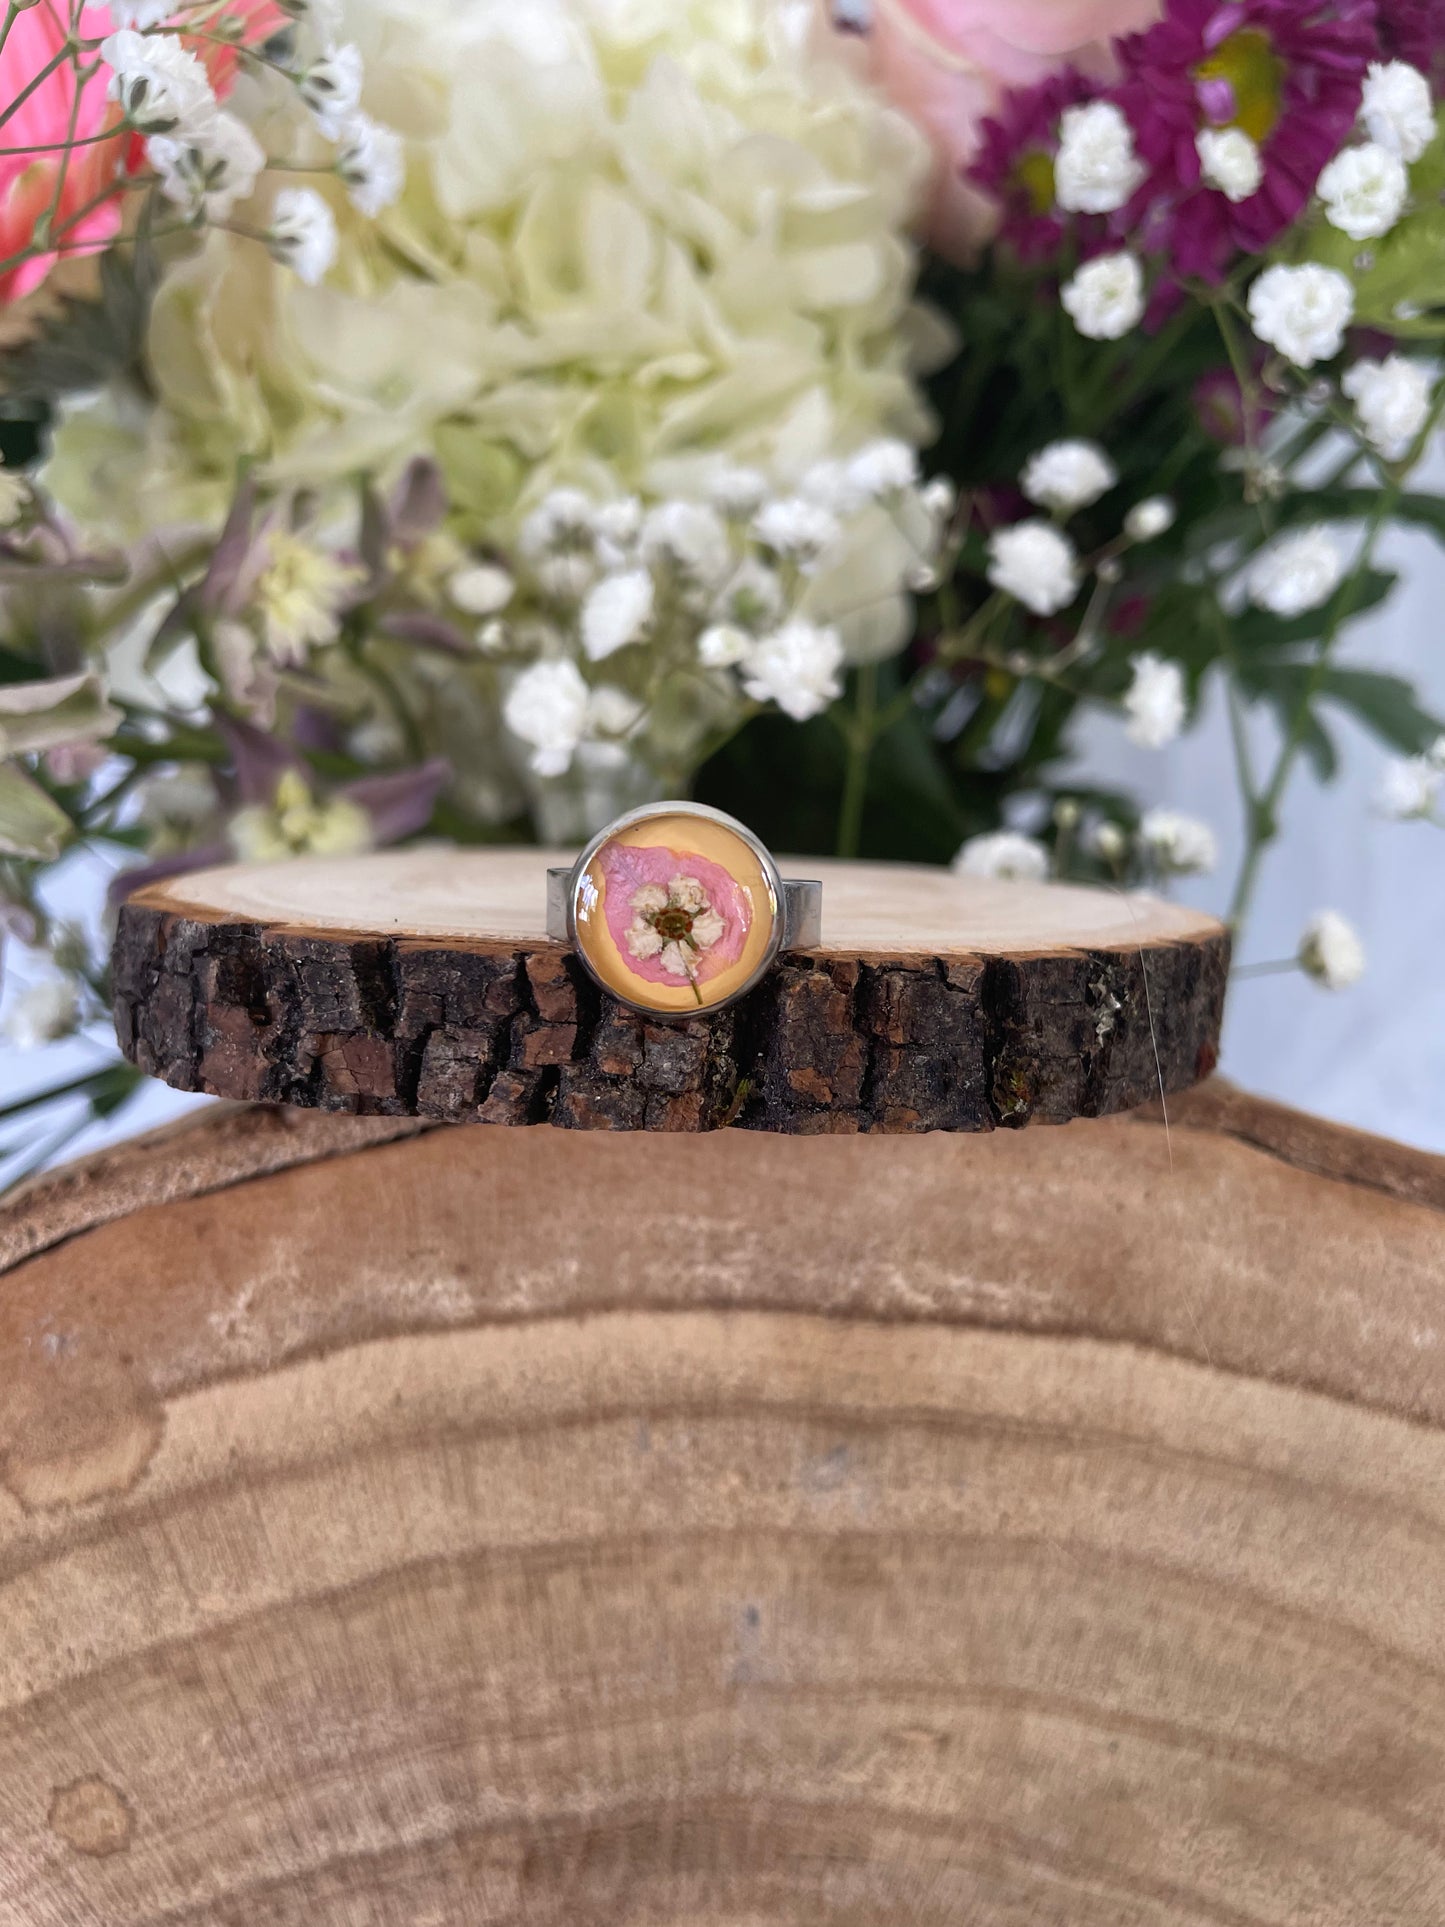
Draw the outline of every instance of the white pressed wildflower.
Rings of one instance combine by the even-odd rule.
[[[1060,118],[1059,145],[1054,164],[1055,195],[1058,205],[1067,211],[1108,214],[1124,206],[1143,179],[1146,171],[1136,155],[1132,126],[1117,105],[1104,100],[1068,107]]]
[[[656,588],[652,575],[645,569],[633,569],[605,577],[590,590],[582,607],[580,625],[584,651],[591,661],[601,661],[623,648],[642,639],[654,616]]]
[[[1336,544],[1325,528],[1315,527],[1283,536],[1261,551],[1249,568],[1247,580],[1249,597],[1257,606],[1283,617],[1292,617],[1322,606],[1338,587],[1344,573],[1344,561]]]
[[[304,285],[315,286],[323,279],[336,259],[338,240],[335,218],[329,205],[313,188],[288,187],[278,192],[265,238],[273,257],[293,270]]]
[[[1431,394],[1431,372],[1420,362],[1395,353],[1382,360],[1364,358],[1354,363],[1341,378],[1341,390],[1354,404],[1362,435],[1388,460],[1399,460],[1409,453],[1428,418]]]
[[[1399,60],[1369,65],[1362,91],[1361,118],[1371,140],[1409,162],[1417,160],[1431,143],[1437,129],[1430,83],[1424,73]]]
[[[405,179],[405,153],[399,135],[362,113],[353,114],[336,132],[337,171],[357,209],[372,220],[400,197]]]
[[[201,124],[215,112],[216,98],[204,65],[171,35],[144,34],[125,28],[106,37],[101,44],[101,59],[112,70],[107,94],[118,103],[130,123],[145,135],[183,134]]]
[[[1075,550],[1067,538],[1049,522],[1036,518],[994,532],[989,541],[988,580],[1001,591],[1013,597],[1038,616],[1050,616],[1072,603],[1079,589],[1079,571]]]
[[[1379,238],[1388,233],[1398,221],[1408,196],[1408,177],[1400,156],[1377,142],[1344,149],[1323,169],[1316,186],[1329,223],[1356,240]]]
[[[298,91],[322,132],[334,141],[344,130],[359,106],[365,70],[360,51],[354,44],[348,43],[328,50],[298,76]]]
[[[1354,290],[1348,278],[1337,270],[1314,262],[1297,265],[1274,264],[1254,280],[1248,294],[1248,309],[1254,335],[1304,369],[1336,355],[1343,345],[1345,330],[1354,314]]]
[[[642,553],[649,561],[669,566],[688,583],[700,588],[715,588],[730,570],[734,556],[726,524],[715,509],[704,503],[678,499],[661,503],[647,512],[641,526]]]
[[[6,468],[0,459],[0,529],[12,527],[18,522],[31,498],[30,487],[25,478]]]
[[[842,693],[843,644],[837,629],[796,618],[761,639],[752,648],[744,666],[744,689],[751,698],[760,702],[773,702],[796,722],[803,722],[818,714]]]
[[[1399,821],[1428,818],[1433,814],[1445,777],[1445,773],[1426,754],[1417,757],[1393,759],[1385,765],[1375,795],[1376,806],[1382,814]]]
[[[1222,192],[1231,203],[1238,203],[1254,195],[1262,184],[1263,170],[1259,149],[1249,135],[1239,128],[1207,128],[1196,134],[1196,147],[1204,183]]]
[[[72,1034],[79,1022],[80,1006],[76,985],[68,978],[52,975],[16,991],[10,999],[0,1028],[9,1042],[21,1049],[38,1048]]]
[[[1176,875],[1204,874],[1214,871],[1218,862],[1218,844],[1213,830],[1203,821],[1169,809],[1155,808],[1146,812],[1141,820],[1139,834],[1141,844],[1158,869]]]
[[[510,604],[516,592],[515,579],[507,570],[495,564],[481,563],[461,569],[451,576],[447,586],[450,598],[454,605],[465,613],[481,618],[494,616]]]
[[[219,112],[194,127],[148,140],[146,152],[159,177],[162,194],[195,217],[224,222],[238,203],[249,198],[266,163],[266,156],[249,128],[232,114]]]
[[[1112,340],[1121,338],[1141,322],[1145,308],[1144,280],[1139,260],[1125,250],[1098,257],[1082,265],[1061,289],[1061,303],[1081,334],[1091,339]]]
[[[590,689],[575,664],[565,660],[543,660],[522,671],[511,686],[504,701],[503,714],[508,729],[531,749],[529,761],[533,772],[544,777],[559,777],[567,771],[589,724]]]
[[[750,632],[732,623],[714,623],[705,628],[698,637],[698,657],[704,666],[713,669],[724,669],[734,667],[744,662],[752,651],[755,639]]]
[[[1126,535],[1134,542],[1148,542],[1167,532],[1173,525],[1177,516],[1176,506],[1171,498],[1164,496],[1148,497],[1133,506],[1126,515],[1124,525]]]
[[[955,873],[964,876],[1031,882],[1044,880],[1048,876],[1050,865],[1049,851],[1041,842],[1023,833],[1005,830],[975,836],[965,841],[951,865]]]
[[[1052,443],[1035,453],[1025,465],[1019,483],[1027,499],[1058,514],[1068,515],[1089,505],[1114,486],[1118,478],[1113,464],[1099,446],[1086,440],[1068,439]]]
[[[1179,666],[1149,651],[1131,659],[1132,680],[1123,702],[1126,719],[1126,733],[1131,741],[1146,749],[1161,749],[1178,737],[1184,723],[1187,708],[1184,678]]]
[[[336,639],[341,612],[349,595],[365,580],[365,570],[283,529],[274,529],[265,538],[264,565],[256,580],[252,601],[260,622],[267,656],[278,665],[300,665],[312,649]]]
[[[753,519],[752,531],[756,540],[776,555],[807,573],[813,571],[841,539],[842,527],[837,516],[829,509],[800,495],[776,499],[764,505]]]
[[[1365,951],[1356,930],[1339,913],[1328,910],[1316,915],[1304,929],[1297,955],[1300,967],[1325,989],[1338,990],[1350,987],[1363,976],[1366,963]]]

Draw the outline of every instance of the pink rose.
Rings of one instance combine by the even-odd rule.
[[[929,138],[937,158],[929,236],[941,253],[965,261],[992,232],[998,216],[992,202],[963,176],[978,151],[981,121],[995,112],[1008,90],[1034,84],[1068,64],[1098,76],[1112,73],[1109,39],[1147,26],[1159,16],[1161,0],[871,0],[872,23],[863,36],[871,75]]]

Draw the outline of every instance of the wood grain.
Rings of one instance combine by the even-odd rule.
[[[434,1129],[347,1147],[324,1120],[227,1113],[127,1153],[135,1207],[118,1211],[115,1154],[36,1188],[14,1208],[24,1255],[0,1275],[0,1925],[23,1927],[757,1927],[763,1923],[1049,1927],[1434,1927],[1445,1914],[1445,1208],[1423,1160],[1341,1133],[1332,1174],[1329,1130],[1214,1087],[1177,1105],[1173,1131],[1146,1117],[981,1138],[608,1137]]]
[[[965,1131],[1110,1114],[1192,1085],[1216,1064],[1229,939],[1216,921],[1151,898],[1062,887],[996,883],[907,866],[824,865],[825,947],[786,956],[760,987],[732,1009],[684,1023],[647,1022],[604,999],[573,957],[543,933],[545,853],[531,851],[427,852],[228,868],[152,886],[122,907],[114,961],[118,1037],[134,1063],[180,1088],[343,1112],[591,1129],[700,1132],[725,1124],[787,1134]]]

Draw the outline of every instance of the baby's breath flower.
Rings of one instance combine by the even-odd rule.
[[[1247,305],[1254,334],[1300,367],[1307,368],[1338,355],[1354,310],[1354,290],[1347,277],[1335,269],[1315,263],[1292,265],[1277,263],[1265,269],[1250,286]]]
[[[1086,440],[1063,440],[1049,444],[1031,457],[1025,466],[1020,479],[1021,490],[1031,501],[1054,512],[1066,516],[1088,506],[1116,484],[1117,470],[1101,448]]]
[[[1258,147],[1248,134],[1237,128],[1206,128],[1196,135],[1196,146],[1204,182],[1224,194],[1232,204],[1249,198],[1257,192],[1263,180],[1263,167]]]
[[[1076,553],[1067,538],[1048,521],[1033,519],[996,531],[989,540],[988,580],[1001,592],[1012,596],[1039,617],[1049,616],[1068,606],[1078,593],[1079,577]]]
[[[1366,439],[1389,461],[1401,460],[1409,453],[1429,416],[1431,386],[1430,372],[1420,362],[1393,353],[1383,360],[1364,358],[1354,363],[1341,378],[1341,390],[1354,403],[1360,427]]]
[[[1282,617],[1292,617],[1320,607],[1333,594],[1343,576],[1344,564],[1338,548],[1325,529],[1318,527],[1283,536],[1255,557],[1247,577],[1250,598],[1256,605]]]
[[[589,701],[587,723],[588,731],[615,737],[626,736],[641,722],[646,712],[644,704],[626,691],[614,685],[602,685],[593,691]]]
[[[1218,864],[1218,845],[1213,830],[1206,823],[1182,813],[1156,807],[1145,813],[1140,824],[1140,842],[1157,869],[1168,874],[1182,875],[1211,873]]]
[[[654,578],[646,569],[633,569],[605,577],[591,589],[582,607],[580,623],[583,648],[590,661],[601,661],[625,646],[641,641],[653,619],[656,597]]]
[[[1304,929],[1297,956],[1300,967],[1326,989],[1339,990],[1350,987],[1363,976],[1366,964],[1365,952],[1358,934],[1338,912],[1327,910],[1316,915]]]
[[[1361,117],[1371,140],[1411,163],[1420,157],[1435,137],[1436,121],[1430,83],[1424,74],[1400,60],[1370,64],[1362,90]]]
[[[1080,333],[1089,339],[1116,340],[1130,332],[1143,318],[1145,303],[1143,273],[1138,259],[1126,250],[1094,258],[1081,266],[1061,289],[1061,303]]]
[[[955,857],[952,866],[955,873],[964,876],[1028,882],[1042,881],[1049,875],[1050,859],[1046,846],[1034,838],[1018,832],[1005,830],[975,836],[965,842]]]
[[[1126,733],[1139,746],[1152,749],[1164,748],[1180,734],[1187,710],[1184,677],[1179,665],[1146,651],[1131,662],[1132,681],[1123,701],[1127,720]]]
[[[1382,814],[1399,821],[1428,818],[1432,815],[1445,778],[1445,773],[1427,755],[1393,759],[1384,766],[1374,802]]]
[[[504,720],[512,733],[531,748],[530,766],[537,775],[558,778],[566,772],[588,726],[591,692],[576,665],[568,660],[545,660],[528,667],[514,680],[503,705]]]
[[[281,190],[277,195],[267,235],[267,244],[273,256],[284,265],[291,267],[305,285],[314,286],[322,280],[335,260],[338,242],[335,218],[325,200],[314,189],[292,187]]]
[[[147,142],[147,157],[159,175],[162,194],[195,217],[224,222],[237,204],[249,198],[266,163],[266,157],[251,131],[232,114],[221,112],[172,136],[156,136]]]
[[[724,669],[736,666],[746,660],[754,646],[754,638],[748,631],[730,623],[716,623],[704,629],[698,639],[698,657],[705,667],[716,669]]]
[[[1146,175],[1135,151],[1132,126],[1117,104],[1098,100],[1066,108],[1061,116],[1059,146],[1054,165],[1055,196],[1059,206],[1065,210],[1100,214],[1113,212],[1124,206]]]
[[[919,468],[917,451],[899,438],[880,438],[859,450],[847,463],[847,471],[853,483],[866,499],[886,500],[913,486],[918,478]]]
[[[80,1020],[80,1002],[75,982],[67,977],[49,976],[19,990],[10,999],[0,1028],[9,1042],[20,1049],[38,1048],[73,1034]]]
[[[678,499],[661,503],[644,516],[641,532],[642,555],[651,562],[672,568],[687,584],[697,588],[715,588],[728,573],[733,558],[727,527],[717,512],[706,504]]]
[[[348,43],[331,49],[310,65],[298,78],[298,92],[324,134],[334,140],[345,131],[360,102],[364,71],[361,53],[354,44]]]
[[[393,130],[358,112],[351,115],[336,131],[337,171],[358,210],[373,220],[400,197],[405,179],[405,157],[401,139]]]
[[[202,127],[215,111],[216,98],[204,65],[173,36],[141,33],[125,28],[106,37],[101,44],[101,58],[112,71],[108,91],[133,127],[145,135],[184,134]]]
[[[1373,142],[1342,150],[1321,173],[1316,187],[1330,223],[1357,241],[1379,237],[1389,233],[1401,215],[1408,193],[1408,177],[1399,155],[1378,143]]]
[[[752,525],[754,537],[766,548],[806,573],[814,571],[841,538],[841,525],[836,514],[826,507],[800,496],[777,498],[766,504],[755,517]]]
[[[1152,496],[1134,505],[1126,514],[1124,526],[1126,535],[1134,542],[1148,542],[1167,532],[1175,523],[1177,512],[1174,502],[1167,496]]]
[[[744,689],[756,702],[772,701],[796,722],[803,722],[818,714],[842,693],[841,673],[844,657],[842,642],[837,629],[796,618],[765,637],[751,649],[744,668]]]

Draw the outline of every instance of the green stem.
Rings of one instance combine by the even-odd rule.
[[[855,858],[859,852],[870,761],[877,736],[878,671],[875,663],[862,665],[858,672],[854,713],[847,728],[848,754],[838,824],[836,854],[841,858]]]

